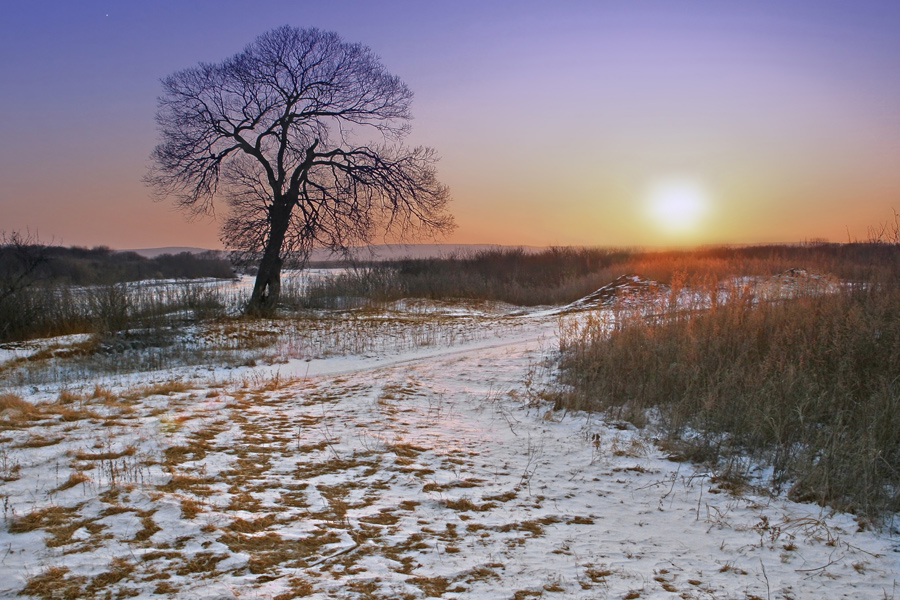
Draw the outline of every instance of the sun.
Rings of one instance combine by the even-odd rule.
[[[693,180],[685,179],[667,179],[655,183],[648,191],[646,205],[647,213],[657,224],[661,229],[671,234],[684,234],[694,232],[700,224],[709,209],[709,198],[702,186]]]

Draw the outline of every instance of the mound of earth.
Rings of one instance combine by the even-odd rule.
[[[570,304],[566,308],[570,310],[580,310],[601,307],[606,307],[616,304],[628,304],[645,301],[649,297],[657,296],[668,291],[668,286],[659,282],[642,277],[636,274],[627,274],[619,277],[608,284]]]
[[[767,297],[791,297],[798,294],[834,293],[840,289],[840,282],[832,275],[813,273],[801,268],[791,268],[772,276],[760,285],[760,291]]]

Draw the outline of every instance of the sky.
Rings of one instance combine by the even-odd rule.
[[[36,233],[44,242],[125,249],[170,246],[221,247],[216,219],[187,220],[168,201],[156,202],[143,182],[158,135],[154,118],[161,77],[202,62],[218,62],[240,51],[258,35],[281,24],[334,30],[347,41],[367,44],[415,93],[410,143],[431,146],[440,153],[439,178],[450,187],[458,229],[442,242],[524,245],[667,246],[865,239],[869,227],[893,218],[900,201],[900,4],[894,0],[729,0],[613,0],[537,2],[306,1],[164,0],[149,2],[38,0],[5,4],[0,35],[0,230]]]

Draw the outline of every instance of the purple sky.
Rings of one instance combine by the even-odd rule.
[[[188,222],[167,203],[154,203],[141,179],[156,141],[154,115],[160,77],[202,61],[217,62],[239,51],[260,33],[283,24],[334,30],[349,41],[367,43],[415,92],[412,142],[433,146],[441,153],[440,176],[451,188],[459,230],[447,241],[515,244],[640,245],[783,241],[864,237],[868,226],[888,219],[900,200],[900,1],[766,1],[420,2],[190,1],[100,2],[80,1],[9,2],[0,27],[0,231],[31,229],[47,242],[127,248],[175,245],[218,247],[215,222]],[[653,190],[673,188],[698,190],[703,208],[679,227],[670,227],[668,212],[653,204]]]

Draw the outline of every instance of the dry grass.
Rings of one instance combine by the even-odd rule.
[[[279,565],[289,568],[302,568],[321,556],[322,547],[337,543],[342,539],[334,531],[327,530],[302,538],[285,539],[277,533],[270,531],[264,533],[246,534],[226,531],[218,540],[227,546],[233,552],[244,552],[252,556],[248,566],[252,574],[258,574],[270,572]]]
[[[606,412],[612,418],[645,425],[647,411],[657,410],[667,446],[674,456],[711,463],[724,470],[718,489],[739,492],[740,475],[735,457],[748,455],[775,468],[771,483],[776,490],[791,481],[790,497],[798,500],[819,502],[874,518],[900,510],[900,390],[896,376],[900,369],[900,280],[888,279],[842,289],[836,293],[798,293],[794,299],[779,301],[756,301],[742,288],[731,288],[725,300],[704,311],[671,314],[667,319],[650,322],[627,314],[614,330],[596,320],[561,332],[562,380],[568,387],[557,396],[557,408],[583,409]],[[718,288],[696,290],[707,297]],[[689,430],[700,435],[683,436]]]
[[[277,518],[275,514],[270,514],[250,521],[240,518],[235,518],[227,527],[228,530],[241,533],[259,533],[269,528],[276,522]]]
[[[181,498],[181,517],[189,520],[194,518],[203,511],[202,504],[191,498]]]
[[[371,459],[366,459],[361,456],[351,456],[345,457],[332,456],[330,458],[316,462],[298,463],[295,471],[295,475],[298,480],[303,481],[313,479],[324,474],[348,471],[365,467],[365,472],[371,473],[376,472],[379,467],[377,460]]]
[[[107,460],[115,460],[127,456],[133,456],[137,450],[133,445],[128,445],[122,450],[115,452],[111,451],[92,453],[81,450],[77,451],[74,456],[78,460],[84,461]]]
[[[10,393],[2,393],[0,396],[0,412],[8,410],[14,413],[18,412],[22,416],[35,416],[41,413],[40,409],[16,394]]]
[[[81,395],[71,391],[71,390],[64,388],[60,390],[57,399],[57,403],[64,405],[83,401],[85,398]]]
[[[434,577],[413,577],[406,579],[407,583],[413,584],[420,588],[426,597],[441,597],[450,587],[451,581],[444,577],[438,576]]]
[[[122,558],[114,558],[111,563],[109,570],[96,576],[91,580],[86,589],[87,593],[91,594],[102,591],[107,591],[112,586],[117,584],[131,575],[135,568],[133,564]]]
[[[445,499],[440,502],[445,506],[453,510],[464,512],[474,511],[475,512],[484,512],[495,508],[498,504],[491,502],[486,502],[481,504],[477,504],[468,498],[464,497],[457,499]]]
[[[666,284],[684,275],[690,278],[719,280],[742,275],[773,275],[797,266],[859,280],[893,269],[898,252],[896,245],[879,243],[854,243],[850,244],[812,244],[796,246],[708,247],[694,250],[660,251],[606,248],[551,248],[541,252],[530,252],[520,249],[502,249],[480,252],[470,255],[436,259],[410,259],[373,264],[316,282],[297,303],[308,306],[334,307],[340,298],[355,297],[380,302],[409,298],[498,300],[519,305],[561,304],[576,300],[609,283],[624,273],[636,273]]]
[[[87,582],[87,578],[83,576],[69,576],[69,569],[64,567],[50,567],[39,574],[28,579],[20,594],[35,597],[46,600],[74,600],[83,598],[83,587]]]
[[[212,492],[209,486],[217,481],[215,478],[211,477],[175,473],[167,483],[158,487],[159,491],[170,492],[185,491],[198,496],[209,496]]]
[[[152,517],[156,510],[152,508],[151,510],[141,511],[135,511],[141,522],[142,528],[135,533],[133,541],[138,542],[144,542],[148,540],[156,533],[161,530]]]
[[[73,519],[77,516],[80,506],[68,507],[51,505],[42,509],[38,509],[20,517],[12,518],[8,526],[9,533],[23,533],[40,529],[51,529],[61,527],[71,523]]]
[[[96,384],[89,398],[93,400],[99,400],[105,403],[115,403],[118,399],[117,395],[109,389],[99,384]]]
[[[180,566],[175,569],[176,575],[185,576],[195,574],[204,574],[209,577],[219,574],[216,570],[216,565],[228,556],[221,554],[216,554],[209,552],[199,552],[183,562]]]
[[[77,519],[81,504],[71,507],[66,507],[53,505],[34,511],[24,516],[11,519],[8,528],[9,533],[23,533],[40,529],[50,534],[45,540],[45,544],[49,549],[68,545],[73,543],[72,535],[83,527],[90,536],[96,537],[106,526],[91,519]],[[82,550],[91,550],[98,544],[98,538],[84,543]]]
[[[165,382],[142,386],[129,390],[123,394],[123,398],[130,400],[136,400],[156,395],[168,396],[173,394],[187,391],[191,389],[190,385],[180,380],[171,380]]]
[[[85,482],[90,481],[90,477],[82,471],[77,471],[70,474],[70,475],[66,481],[53,491],[61,491],[69,489]]]
[[[275,596],[273,600],[292,600],[295,598],[300,598],[310,596],[315,591],[313,585],[306,580],[298,577],[293,577],[289,579],[289,591],[283,593]]]
[[[65,438],[64,436],[54,437],[48,437],[38,434],[33,434],[19,444],[18,447],[23,448],[36,448],[52,446],[62,442]]]

